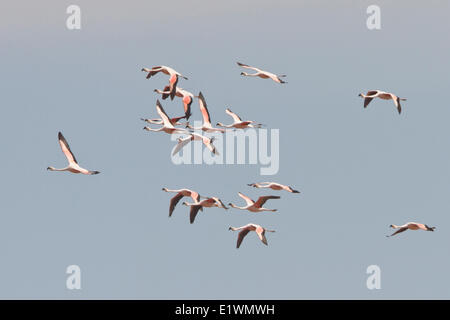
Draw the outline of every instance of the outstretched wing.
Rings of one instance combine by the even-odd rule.
[[[200,196],[197,192],[193,191],[191,191],[191,195],[190,196],[195,202],[199,202],[200,200]]]
[[[262,207],[265,203],[267,200],[272,199],[280,199],[280,196],[263,196],[259,197],[255,204],[256,207]]]
[[[387,237],[391,237],[399,233],[406,231],[408,229],[407,227],[403,227],[399,229],[395,232],[389,236]]]
[[[208,123],[209,124],[211,123],[209,111],[208,111],[206,102],[202,93],[200,92],[198,97],[199,101],[199,107],[202,114],[204,123]]]
[[[170,119],[170,121],[172,124],[173,125],[174,125],[180,120],[184,118],[186,118],[186,116],[181,116],[179,117],[175,117]]]
[[[399,114],[401,114],[401,109],[400,98],[392,94],[391,93],[392,100],[393,100],[395,105],[397,108]]]
[[[216,204],[218,205],[218,207],[226,209],[228,209],[224,204],[221,199],[220,199],[216,197],[211,198],[214,199]]]
[[[259,226],[255,231],[262,242],[266,245],[268,245],[268,244],[267,240],[265,236],[265,232],[263,228]]]
[[[238,195],[246,201],[247,205],[253,205],[255,202],[251,199],[243,194],[239,192],[238,191]]]
[[[163,100],[167,99],[167,96],[168,98],[170,93],[169,89],[170,91],[170,86],[165,86],[163,90],[162,97]]]
[[[146,79],[148,79],[152,76],[156,74],[161,71],[161,66],[155,66],[157,67],[152,67],[151,71],[146,68],[144,68],[144,71],[148,72],[147,77],[146,75]]]
[[[188,95],[187,95],[183,97],[182,102],[183,100],[183,104],[186,120],[188,120],[191,115],[191,105],[193,101],[192,97]]]
[[[58,138],[60,146],[67,159],[69,162],[70,163],[78,163],[76,159],[69,146],[69,145],[64,137],[60,131],[58,134]]]
[[[368,105],[368,104],[374,99],[370,97],[366,97],[364,100],[364,107],[365,109]],[[377,94],[378,91],[368,91],[366,94],[366,96],[369,96]]]
[[[170,121],[170,119],[164,110],[159,100],[157,100],[156,107],[158,113],[163,121],[164,126],[172,128],[173,126]]]
[[[189,136],[183,139],[180,138],[178,141],[178,143],[175,147],[172,153],[172,155],[174,155],[181,151],[180,150],[192,140],[192,138],[193,137]]]
[[[178,193],[172,198],[170,202],[169,213],[169,217],[171,216],[175,208],[175,207],[179,201],[183,198],[183,194],[182,193]]]
[[[191,224],[194,223],[196,216],[198,212],[202,207],[201,205],[192,205],[190,211],[190,222]]]
[[[249,232],[251,230],[247,229],[243,229],[243,230],[239,232],[237,241],[237,245],[236,248],[239,248],[244,238]]]
[[[241,118],[236,114],[232,112],[228,107],[225,111],[226,113],[232,117],[235,123],[242,122]]]

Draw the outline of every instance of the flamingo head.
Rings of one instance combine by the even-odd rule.
[[[426,225],[424,226],[426,227],[428,231],[433,231],[437,228],[435,227],[430,227]]]
[[[241,72],[240,75],[245,76],[249,75],[245,72]]]
[[[169,190],[167,188],[163,187],[162,190],[167,192]]]
[[[46,168],[48,169],[46,170],[54,170],[54,168],[50,166]]]

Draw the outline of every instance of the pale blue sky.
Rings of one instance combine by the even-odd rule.
[[[0,211],[0,298],[115,298],[190,299],[205,298],[336,299],[449,298],[449,257],[450,111],[447,100],[450,14],[448,1],[364,1],[230,1],[219,3],[208,1],[137,1],[114,3],[107,1],[2,1],[0,27],[2,66],[1,88],[2,120],[0,131],[2,173]],[[190,78],[179,85],[195,94],[201,89],[207,100],[213,121],[229,122],[225,107],[280,131],[280,171],[275,177],[260,177],[258,165],[174,166],[170,160],[171,144],[166,134],[143,132],[140,117],[155,117],[155,88],[163,88],[168,78],[160,75],[148,81],[139,69],[161,64],[171,66]],[[180,205],[168,219],[169,194],[160,191],[163,186],[171,188],[189,187],[205,195],[217,195],[226,202],[239,202],[238,190],[256,199],[260,194],[279,194],[282,198],[268,203],[277,213],[255,214],[234,210],[206,209],[192,226],[188,223],[188,209]],[[57,132],[62,130],[82,166],[102,172],[97,177],[45,171],[46,166],[64,167],[66,161],[57,143]],[[265,248],[253,234],[248,236],[239,251],[235,247],[237,234],[228,231],[228,225],[238,226],[254,222],[278,231],[268,235],[269,246]],[[400,117],[390,101],[373,101],[365,111],[357,94],[370,89],[388,90],[407,98]],[[286,86],[266,80],[240,77],[236,60],[288,76]],[[406,232],[394,238],[386,238],[390,224],[401,224],[413,220],[437,227],[436,232]],[[299,195],[252,189],[246,183],[273,180],[293,186],[303,192]],[[69,32],[65,25],[67,5],[76,3],[82,9],[82,30]],[[78,264],[82,271],[82,291],[69,291],[65,287],[67,265]],[[381,7],[382,30],[370,32],[366,27],[366,8],[373,3]],[[381,291],[366,289],[366,267],[372,264],[381,266]],[[181,108],[179,100],[163,102],[166,112],[177,115]],[[197,103],[193,103],[193,119],[200,119]]]

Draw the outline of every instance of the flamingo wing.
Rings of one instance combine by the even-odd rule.
[[[200,196],[197,192],[193,191],[191,191],[191,195],[190,196],[195,202],[199,202],[200,200]]]
[[[186,118],[186,116],[181,116],[179,117],[175,117],[170,119],[170,121],[172,124],[173,125],[174,125],[180,120],[184,118]]]
[[[169,84],[170,88],[169,87],[170,92],[170,96],[171,100],[173,100],[176,94],[176,90],[178,81],[178,75],[176,74],[172,74],[169,80]]]
[[[236,248],[239,248],[244,238],[250,231],[249,229],[243,229],[243,230],[239,232],[237,242]]]
[[[401,227],[403,228],[399,228],[397,231],[390,235],[390,237],[391,237],[397,234],[405,231],[408,230],[408,227]]]
[[[218,206],[219,207],[226,209],[228,209],[221,200],[222,199],[216,198],[218,197],[213,197],[213,198]]]
[[[211,152],[212,153],[216,155],[219,155],[219,153],[215,147],[212,142],[212,139],[202,136],[202,142]]]
[[[239,192],[238,195],[246,201],[247,205],[251,206],[252,205],[255,203],[253,200],[243,194]]]
[[[202,114],[204,123],[208,123],[209,124],[211,123],[209,111],[208,111],[206,102],[202,93],[200,92],[198,97],[199,99],[199,107]]]
[[[175,208],[175,207],[178,203],[183,197],[183,194],[180,192],[172,198],[170,202],[169,213],[169,217],[171,216]]]
[[[375,98],[373,97],[366,97],[364,100],[364,108],[366,108],[370,102]],[[366,94],[366,96],[370,96],[374,95],[378,93],[378,91],[368,91]]]
[[[70,163],[78,163],[76,159],[69,146],[69,145],[64,137],[60,131],[58,134],[58,138],[60,146],[67,159],[69,162]]]
[[[280,199],[280,196],[263,196],[259,197],[255,204],[256,207],[262,207],[265,203],[267,200],[272,199]]]
[[[232,117],[235,123],[242,122],[241,118],[236,114],[232,112],[228,107],[225,111],[226,113]]]
[[[190,223],[193,224],[195,220],[196,216],[198,213],[198,211],[203,207],[200,205],[192,205],[190,211]]]
[[[164,110],[162,106],[159,101],[158,99],[156,105],[157,111],[163,121],[164,126],[168,127],[173,128],[173,126],[170,121],[170,119]]]
[[[189,136],[183,139],[180,138],[178,141],[178,143],[175,147],[172,153],[172,155],[174,155],[181,151],[180,150],[192,140],[192,136]]]
[[[259,225],[255,231],[262,242],[266,245],[268,245],[268,244],[265,234],[265,230],[261,227]]]
[[[391,95],[392,99],[397,109],[399,114],[401,114],[401,109],[400,98],[392,94]]]
[[[163,100],[167,99],[167,97],[169,97],[170,90],[170,86],[165,86],[163,90],[162,97]]]
[[[193,101],[192,97],[190,96],[184,96],[182,100],[183,100],[183,104],[185,113],[186,120],[188,120],[191,115],[191,105]]]
[[[155,66],[157,67],[152,67],[152,69],[150,70],[146,70],[148,73],[146,77],[146,79],[148,79],[152,76],[156,74],[161,71],[161,66]]]

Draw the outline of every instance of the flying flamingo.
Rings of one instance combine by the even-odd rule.
[[[200,209],[202,212],[204,207],[215,207],[222,208],[226,210],[228,210],[228,209],[219,198],[215,197],[210,197],[199,202],[193,203],[183,202],[183,205],[189,206],[190,208],[190,224],[194,223],[197,214]]]
[[[273,190],[284,190],[293,193],[300,193],[299,191],[295,190],[291,187],[290,186],[284,185],[274,182],[262,182],[260,183],[256,183],[248,184],[248,186],[251,186],[257,188],[269,188]]]
[[[186,127],[195,130],[201,130],[207,132],[225,132],[225,130],[224,129],[214,128],[212,127],[211,122],[209,111],[208,111],[206,102],[202,93],[200,92],[198,96],[199,102],[199,107],[202,114],[203,119],[203,123],[202,127],[197,127],[199,128],[192,127],[188,122],[186,126]]]
[[[255,231],[259,238],[262,242],[263,244],[268,245],[267,238],[266,240],[265,232],[275,232],[275,230],[270,230],[266,229],[261,226],[256,224],[251,223],[241,227],[229,227],[229,230],[236,231],[241,230],[238,235],[237,243],[236,248],[239,248],[245,236],[251,231]]]
[[[175,96],[176,92],[176,88],[178,81],[179,77],[188,80],[188,78],[182,75],[176,71],[172,68],[165,66],[155,66],[157,67],[153,67],[150,69],[146,68],[142,68],[141,71],[146,72],[148,73],[146,77],[146,79],[148,79],[152,76],[160,72],[162,72],[167,75],[169,75],[169,85],[170,97],[172,101]]]
[[[174,149],[172,153],[172,155],[174,155],[181,151],[182,148],[190,142],[193,141],[202,141],[202,142],[213,154],[218,155],[219,155],[219,153],[214,145],[213,146],[214,137],[209,138],[205,136],[195,133],[190,133],[187,137],[183,138],[178,138],[177,140],[178,142]]]
[[[399,229],[391,235],[386,237],[391,237],[397,234],[405,231],[409,229],[410,230],[419,230],[419,229],[427,231],[433,231],[437,228],[435,227],[430,227],[424,224],[412,222],[409,222],[405,224],[400,226],[394,225],[390,225],[390,227],[394,229]]]
[[[263,124],[258,124],[253,121],[242,121],[240,117],[236,114],[232,112],[228,107],[225,111],[225,112],[232,117],[233,121],[234,121],[233,124],[227,125],[225,125],[219,122],[215,125],[227,128],[243,129],[250,128],[261,128]]]
[[[241,75],[245,76],[258,77],[265,79],[269,78],[278,83],[282,84],[286,83],[288,83],[279,78],[284,77],[286,77],[286,75],[277,75],[270,72],[264,71],[258,68],[249,66],[250,65],[243,64],[239,62],[237,62],[238,65],[244,68],[256,71],[256,73],[250,74],[245,72],[241,72]]]
[[[55,171],[68,171],[74,173],[80,173],[88,175],[94,175],[100,173],[99,171],[91,171],[83,168],[79,166],[77,161],[68,144],[61,132],[59,132],[58,135],[59,144],[69,163],[67,167],[61,169],[57,169],[53,167],[49,166],[46,170]]]
[[[157,111],[161,118],[163,122],[163,126],[158,129],[153,129],[147,126],[143,128],[144,130],[156,132],[163,131],[169,134],[180,133],[188,133],[187,130],[179,128],[175,128],[170,119],[164,110],[162,106],[159,101],[157,99],[156,106]]]
[[[400,98],[394,94],[378,90],[372,90],[367,92],[367,94],[359,93],[361,94],[357,95],[364,98],[364,108],[366,108],[371,101],[375,98],[378,98],[386,100],[393,100],[394,103],[397,109],[399,114],[401,113],[401,106],[400,101],[405,101],[408,99],[404,98]]]
[[[180,125],[184,125],[184,123],[179,122],[179,120],[183,119],[187,116],[182,116],[178,117],[172,118],[169,119],[170,123],[174,126]],[[141,118],[142,121],[152,124],[156,124],[161,125],[163,124],[163,120],[161,119],[153,119]]]
[[[182,98],[183,106],[185,114],[186,120],[188,120],[191,115],[191,105],[195,97],[193,94],[177,86],[175,95],[178,97]],[[170,86],[166,86],[163,91],[156,89],[154,91],[162,95],[162,99],[165,100],[170,94]]]
[[[170,201],[169,213],[169,217],[171,216],[178,202],[184,197],[191,197],[195,203],[199,202],[201,196],[196,192],[188,189],[184,189],[172,190],[165,187],[161,189],[166,192],[170,192],[177,193]]]
[[[242,207],[237,206],[232,203],[229,203],[230,206],[237,209],[243,210],[247,210],[251,212],[258,212],[269,211],[274,212],[278,210],[276,209],[270,209],[264,208],[262,207],[268,199],[280,199],[280,196],[260,196],[256,202],[251,199],[243,194],[239,192],[238,195],[246,201],[246,206]]]

